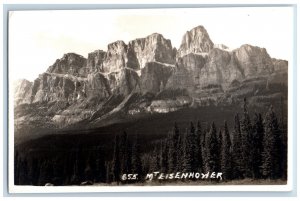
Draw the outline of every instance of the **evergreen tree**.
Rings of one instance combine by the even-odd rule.
[[[191,170],[192,172],[196,172],[198,169],[197,155],[198,151],[197,140],[196,134],[196,130],[193,123],[191,121],[190,126],[189,138],[190,148],[190,156],[192,161],[191,162]]]
[[[182,166],[182,171],[187,172],[191,170],[191,159],[189,155],[189,151],[187,150],[189,150],[188,137],[188,130],[186,129],[184,134],[183,143],[183,155],[182,160],[183,158],[182,163],[183,161]]]
[[[112,165],[111,161],[106,161],[105,165],[106,173],[106,183],[109,183],[113,181],[112,166]]]
[[[142,172],[145,173],[149,173],[151,168],[152,171],[152,154],[148,152],[144,154],[143,154],[141,159],[142,163]]]
[[[218,134],[217,135],[217,139],[218,147],[221,147],[222,143],[222,139],[223,135],[222,130],[220,127]],[[221,154],[221,149],[220,152]]]
[[[93,179],[93,172],[90,164],[89,161],[88,161],[86,165],[86,168],[84,170],[84,175],[85,181],[92,181]]]
[[[160,152],[161,150],[160,157],[161,155],[160,160],[160,171],[165,173],[168,172],[168,138],[166,139],[161,141],[161,145]]]
[[[29,171],[28,164],[26,159],[23,159],[19,161],[19,185],[27,185],[29,184],[28,171]]]
[[[203,132],[202,140],[201,141],[202,161],[202,166],[203,172],[207,172],[208,170],[206,169],[207,165],[207,153],[206,142],[206,138],[208,134],[209,130],[206,128]]]
[[[222,138],[223,136],[222,131],[220,128],[219,131],[217,135],[217,157],[216,161],[217,165],[217,171],[220,171],[221,169],[221,155],[222,149],[221,151],[222,145]]]
[[[52,160],[52,164],[50,165],[52,165],[53,173],[52,182],[55,186],[58,185],[62,185],[63,183],[63,176],[64,178],[63,171],[63,167],[62,160],[58,159],[60,158],[56,158]]]
[[[244,112],[243,113],[243,117],[241,121],[241,133],[242,153],[242,158],[243,156],[242,164],[243,168],[242,168],[244,173],[244,177],[247,177],[252,178],[253,176],[253,167],[252,163],[253,159],[253,153],[251,148],[252,146],[252,127],[250,117],[248,113],[247,102],[246,98],[244,98],[244,103],[243,108]]]
[[[129,160],[128,157],[128,150],[127,146],[128,142],[126,141],[128,141],[127,137],[128,139],[127,133],[124,131],[120,138],[120,157],[119,155],[120,159],[120,161],[121,167],[120,165],[121,171],[121,173],[129,173],[128,165],[127,161]]]
[[[141,179],[142,171],[142,166],[141,153],[140,144],[137,136],[136,135],[135,140],[132,147],[132,169],[133,173],[138,174],[138,178]]]
[[[183,135],[183,148],[182,163],[182,171],[186,172],[188,168],[189,170],[191,169],[190,164],[190,160],[191,160],[188,156],[188,145],[187,141],[188,143],[187,137],[188,139],[188,129],[185,129],[185,131]]]
[[[253,126],[253,142],[252,146],[253,154],[253,168],[254,178],[256,178],[258,179],[262,177],[260,168],[262,164],[262,160],[263,144],[264,129],[262,117],[260,113],[259,114],[255,114]]]
[[[275,114],[272,107],[271,107],[267,113],[265,119],[264,124],[265,128],[265,132],[263,144],[263,157],[262,172],[264,177],[274,179],[280,178],[282,174],[281,165],[281,151],[282,146],[281,141],[281,131],[280,131],[276,115]]]
[[[71,177],[71,184],[78,184],[80,180],[79,175],[79,162],[78,149],[75,154],[74,163],[73,169],[73,173]]]
[[[177,159],[176,170],[179,171],[183,171],[183,170],[184,166],[183,168],[184,152],[184,145],[185,147],[184,142],[185,140],[183,135],[179,135],[178,141],[177,152]]]
[[[126,170],[127,172],[131,172],[133,168],[132,165],[132,142],[131,144],[128,138],[127,139],[127,146],[126,144],[127,149],[126,154],[127,154],[126,159],[127,157],[126,164]]]
[[[223,173],[223,178],[227,180],[232,179],[232,165],[231,146],[231,142],[227,124],[226,120],[224,123],[224,129],[222,133],[221,152],[221,165],[220,163],[221,170]]]
[[[169,164],[168,162],[169,171],[171,171],[171,172],[176,170],[177,162],[177,155],[178,149],[177,151],[179,136],[179,131],[176,121],[175,123],[172,134],[170,137],[169,142],[169,149],[168,156]]]
[[[20,166],[19,168],[20,164],[19,153],[18,151],[15,152],[14,161],[14,185],[19,185],[19,180]]]
[[[71,150],[67,153],[66,154],[63,158],[62,165],[62,177],[61,179],[62,185],[68,185],[73,184],[72,181],[73,172],[75,164],[75,153],[76,153],[74,149],[75,146],[71,148],[73,150]]]
[[[219,150],[218,149],[217,134],[216,127],[214,123],[214,121],[211,125],[210,131],[209,132],[206,137],[205,144],[207,157],[206,162],[206,171],[213,172],[217,172],[218,165],[217,164],[218,154]]]
[[[195,163],[197,170],[197,171],[202,172],[203,169],[202,165],[203,167],[202,152],[202,142],[203,138],[201,125],[199,121],[197,122],[196,137],[196,150]]]
[[[38,185],[39,177],[39,162],[37,158],[33,158],[31,161],[31,163],[30,167],[28,171],[28,175],[30,182],[31,185]]]
[[[150,172],[159,171],[160,171],[160,159],[161,161],[160,154],[160,148],[159,150],[158,146],[155,146],[152,156],[150,167]]]
[[[188,172],[195,171],[196,171],[195,157],[196,155],[196,141],[195,128],[192,122],[191,122],[190,126],[190,130],[186,130],[185,136],[184,153],[184,171]]]
[[[121,169],[120,168],[120,159],[119,155],[120,157],[119,144],[119,137],[118,134],[115,138],[114,146],[113,163],[113,180],[117,182],[117,184],[120,180]]]
[[[85,179],[85,175],[84,173],[86,166],[86,149],[82,143],[78,148],[78,154],[77,159],[78,159],[77,163],[78,171],[78,176],[79,182],[81,182]]]
[[[101,147],[99,146],[98,148],[97,146],[97,150],[95,156],[96,157],[95,162],[95,181],[98,182],[105,182],[106,180],[105,167],[104,158],[103,156]]]
[[[39,185],[45,185],[47,183],[52,183],[53,175],[53,169],[52,162],[48,160],[45,160],[45,161],[41,163],[39,177]]]
[[[282,172],[282,177],[283,179],[287,179],[287,163],[288,163],[287,159],[288,155],[287,150],[288,146],[287,145],[287,127],[286,123],[283,123],[281,127],[280,128],[282,136],[282,145],[281,149],[282,167],[281,166]]]
[[[287,108],[284,102],[285,102],[283,97],[281,97],[281,112],[280,125],[280,129],[282,133],[282,146],[281,150],[282,154],[281,153],[282,163],[282,167],[281,167],[283,171],[282,172],[282,178],[287,179],[287,144],[287,125],[286,112],[285,112]]]
[[[234,124],[233,140],[232,153],[232,158],[233,158],[232,162],[233,170],[233,178],[238,179],[242,179],[244,174],[244,170],[242,165],[243,159],[242,150],[241,135],[240,122],[239,115],[237,114],[235,115]]]

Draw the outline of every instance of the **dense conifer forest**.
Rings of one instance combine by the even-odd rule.
[[[81,146],[80,142],[64,151],[55,150],[57,154],[49,154],[49,150],[40,149],[40,153],[34,153],[30,154],[32,150],[26,150],[27,154],[22,153],[21,149],[15,149],[14,173],[15,185],[74,185],[109,184],[119,185],[126,184],[144,184],[148,173],[158,172],[170,175],[177,172],[186,173],[222,173],[222,179],[218,179],[218,182],[225,182],[235,180],[251,179],[256,180],[269,179],[274,180],[279,179],[287,181],[287,126],[281,115],[276,114],[272,106],[263,114],[255,112],[250,116],[247,100],[244,100],[242,113],[236,113],[229,121],[233,122],[231,130],[226,120],[218,127],[214,121],[203,124],[199,121],[190,123],[187,128],[180,128],[175,121],[174,125],[164,137],[149,141],[141,135],[130,135],[126,131],[116,135],[109,149],[102,145],[90,147]],[[172,179],[160,181],[165,185],[179,180]],[[195,182],[201,182],[194,179],[190,179]],[[179,181],[185,181],[181,177]]]

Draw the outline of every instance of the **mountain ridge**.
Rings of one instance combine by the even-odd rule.
[[[37,121],[59,127],[65,127],[87,119],[92,123],[99,122],[113,114],[122,113],[129,116],[146,113],[165,113],[188,107],[200,107],[210,105],[227,105],[236,103],[243,97],[250,97],[250,101],[256,104],[265,104],[259,99],[266,99],[278,100],[279,96],[284,96],[286,92],[278,91],[271,86],[283,85],[287,88],[287,73],[288,65],[287,61],[271,58],[266,49],[246,44],[234,50],[230,50],[224,45],[217,45],[212,42],[204,26],[197,26],[184,34],[181,45],[178,50],[172,46],[172,42],[158,33],[154,33],[144,38],[140,38],[129,41],[127,45],[124,41],[116,41],[108,44],[107,51],[96,50],[88,54],[87,58],[75,53],[66,53],[51,66],[33,82],[23,81],[18,84],[15,91],[15,108],[22,107],[27,108],[26,112],[15,109],[17,128],[25,124],[32,124]],[[37,105],[36,111],[47,109],[46,115],[28,109],[33,104]]]

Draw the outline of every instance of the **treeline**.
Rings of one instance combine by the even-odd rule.
[[[208,123],[204,126],[198,121],[195,125],[192,121],[189,127],[182,131],[175,122],[173,129],[168,133],[167,137],[150,144],[143,139],[143,135],[129,136],[126,132],[116,136],[112,146],[114,150],[107,150],[101,146],[89,147],[78,146],[65,152],[50,156],[46,153],[41,157],[30,153],[26,154],[15,152],[15,185],[44,185],[48,183],[56,185],[74,185],[98,183],[119,183],[142,182],[146,174],[158,171],[163,173],[186,172],[223,172],[223,180],[243,179],[247,178],[256,179],[287,179],[287,133],[283,118],[279,121],[272,106],[265,115],[256,112],[251,119],[248,110],[246,98],[243,105],[243,112],[234,116],[234,126],[230,131],[226,121],[218,128],[214,122]],[[121,179],[123,174],[138,174],[137,179],[133,181]],[[143,149],[144,145],[152,149]]]
[[[176,123],[171,133],[169,133],[167,138],[155,144],[153,152],[143,154],[142,166],[138,168],[132,169],[128,167],[122,169],[118,164],[125,161],[130,161],[130,156],[126,155],[123,151],[118,152],[118,148],[115,148],[113,164],[115,181],[119,181],[120,173],[137,173],[141,175],[158,171],[165,173],[184,172],[200,172],[204,173],[211,172],[222,172],[224,180],[241,179],[249,178],[254,179],[286,179],[287,175],[287,142],[286,129],[282,122],[279,121],[272,107],[268,111],[263,118],[260,113],[255,113],[251,121],[245,98],[242,114],[236,114],[234,118],[234,128],[230,133],[226,120],[219,130],[213,122],[203,129],[200,122],[195,125],[191,122],[189,127],[182,134]],[[133,160],[138,160],[140,165],[140,157],[135,156]],[[141,154],[138,150],[133,152],[137,155]],[[122,139],[120,144],[127,144]],[[126,150],[121,146],[117,146],[122,150]],[[141,180],[145,177],[140,177]]]
[[[96,182],[106,182],[106,175],[105,158],[101,146],[88,148],[78,145],[78,146],[66,152],[58,150],[48,150],[41,153],[30,153],[30,150],[26,150],[27,154],[16,150],[15,156],[14,169],[14,181],[16,185],[44,185],[48,183],[55,185],[78,185],[85,181]]]

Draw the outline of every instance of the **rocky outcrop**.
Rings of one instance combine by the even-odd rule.
[[[103,62],[106,54],[107,53],[101,50],[97,50],[88,54],[87,63],[87,67],[88,73],[103,72]]]
[[[236,60],[233,54],[226,51],[224,51],[220,49],[213,49],[208,55],[206,63],[202,69],[201,69],[198,78],[199,76],[199,88],[203,88],[216,85],[220,85],[225,89],[234,81],[236,80],[241,81],[244,77],[243,72]]]
[[[33,83],[27,80],[23,79],[15,81],[13,85],[14,85],[14,104],[17,105],[24,103],[30,103],[30,101],[28,99],[28,95],[31,91],[31,90]]]
[[[151,93],[155,94],[159,92],[164,90],[168,80],[171,75],[172,75],[174,68],[173,66],[169,66],[155,62],[148,62],[144,68],[142,69],[141,80],[141,89],[142,93]]]
[[[88,54],[87,66],[90,72],[93,72],[98,69],[101,73],[118,73],[121,69],[126,68],[132,69],[137,71],[145,67],[148,62],[152,62],[154,61],[162,63],[171,64],[175,64],[175,59],[176,53],[173,48],[170,40],[166,39],[160,34],[155,33],[143,38],[141,38],[130,41],[127,46],[123,41],[117,41],[109,44],[107,52],[100,50]]]
[[[233,51],[239,64],[241,67],[245,76],[248,77],[265,74],[269,74],[274,72],[274,68],[272,60],[265,48],[261,48],[249,45],[245,44],[247,45],[243,45],[239,48]]]
[[[84,85],[83,88],[85,89],[86,93],[83,93],[84,96],[86,94],[87,97],[91,99],[92,98],[97,98],[101,100],[107,98],[112,94],[111,90],[109,86],[109,82],[105,77],[104,75],[98,72],[97,73],[91,74],[88,75],[86,87]]]
[[[206,30],[203,26],[198,26],[189,31],[188,30],[184,36],[183,36],[181,45],[180,46],[177,53],[177,57],[181,57],[190,53],[208,53],[212,48],[213,50],[214,45],[209,36]]]
[[[272,62],[274,66],[274,71],[277,72],[287,72],[288,70],[288,62],[286,60],[274,59],[273,57]]]
[[[244,45],[232,51],[225,45],[216,45],[211,41],[207,32],[203,26],[199,26],[185,33],[181,44],[178,50],[172,46],[171,41],[164,38],[161,34],[155,33],[143,38],[135,39],[126,44],[122,41],[118,41],[108,44],[107,51],[99,50],[89,53],[87,59],[75,53],[69,53],[64,55],[51,66],[32,83],[24,80],[19,82],[15,88],[15,106],[22,108],[22,104],[28,104],[29,112],[18,110],[16,116],[26,123],[27,117],[31,119],[46,119],[50,122],[61,127],[84,120],[100,122],[102,118],[107,118],[117,112],[128,115],[134,115],[140,113],[162,113],[171,112],[186,107],[194,107],[215,104],[234,104],[237,100],[246,96],[261,96],[256,100],[262,100],[264,92],[273,97],[279,96],[272,94],[272,87],[278,91],[278,87],[284,86],[287,82],[287,75],[288,65],[287,61],[271,58],[265,49],[249,45]]]
[[[138,67],[142,69],[143,68],[144,68],[147,63],[155,61],[168,64],[175,64],[175,54],[174,54],[172,45],[170,40],[165,39],[161,34],[155,33],[154,34],[147,36],[149,37],[137,39],[129,42],[129,49],[131,53],[132,51],[134,55],[138,62]]]
[[[34,82],[31,92],[31,103],[42,102],[46,102],[65,101],[70,104],[80,99],[84,99],[86,96],[86,83],[87,79],[70,75],[54,74],[48,73],[44,73],[39,76]]]
[[[55,63],[51,66],[48,68],[47,72],[49,73],[64,74],[68,74],[76,76],[81,76],[85,77],[86,75],[86,64],[87,60],[82,56],[74,53],[66,53],[68,54],[64,54],[64,55],[61,59],[57,59]]]
[[[127,54],[127,45],[122,41],[117,41],[108,45],[108,49],[103,62],[103,66],[100,72],[106,73],[117,72],[119,71],[126,66],[126,62],[128,61]]]
[[[171,89],[187,89],[190,93],[194,93],[195,89],[198,87],[199,83],[199,75],[202,68],[204,67],[206,60],[207,59],[202,56],[197,54],[191,53],[189,54],[184,56],[178,59],[176,66],[173,73],[168,81],[166,88]]]
[[[132,91],[136,90],[136,92],[140,92],[140,87],[139,89],[140,83],[140,82],[138,74],[134,71],[130,69],[126,68],[120,72],[119,84],[118,82],[117,87],[117,88],[115,91],[115,93],[125,96],[129,95]]]
[[[236,80],[240,81],[240,80],[244,79],[243,70],[239,66],[235,57],[233,53],[229,52],[219,49],[215,48],[210,51],[206,56],[202,56],[197,54],[191,53],[180,58],[178,60],[176,71],[168,81],[167,88],[173,88],[177,86],[182,89],[182,88],[187,89],[191,93],[199,93],[203,89],[209,87],[215,86],[222,87],[225,91],[232,82]]]
[[[217,86],[222,88],[222,90],[227,90],[230,85],[234,82],[240,82],[245,79],[248,79],[252,77],[260,77],[272,74],[274,71],[274,65],[271,58],[268,54],[265,49],[248,45],[244,45],[239,48],[231,52],[220,48],[212,48],[206,55],[202,55],[191,53],[182,57],[178,58],[176,71],[169,80],[167,86],[170,87],[178,86],[178,88],[185,88],[192,92],[198,93],[200,90],[208,87]],[[277,69],[283,69],[287,64],[280,61],[274,60]]]

